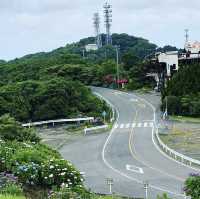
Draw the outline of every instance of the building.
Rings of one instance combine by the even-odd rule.
[[[171,52],[159,53],[157,55],[157,59],[159,63],[162,63],[166,65],[166,72],[167,77],[171,77],[171,73],[173,69],[174,70],[177,71],[179,68],[178,62],[179,64],[178,57],[178,51],[169,51]]]
[[[98,48],[97,44],[89,44],[85,46],[85,48],[87,52],[91,51],[95,51],[99,49]]]
[[[199,58],[200,50],[200,42],[196,41],[194,43],[188,42],[185,43],[185,50],[188,56],[186,57],[195,58]]]

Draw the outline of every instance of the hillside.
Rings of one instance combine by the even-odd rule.
[[[65,117],[74,117],[77,115],[89,115],[101,117],[101,112],[108,108],[93,96],[91,92],[85,85],[89,85],[111,87],[116,87],[116,54],[114,46],[104,46],[97,51],[90,52],[86,53],[86,58],[81,57],[83,48],[86,44],[94,42],[94,37],[83,39],[76,43],[70,44],[47,53],[43,52],[29,55],[6,62],[0,61],[0,115],[9,113],[20,121],[33,121]],[[151,43],[147,40],[124,34],[113,34],[113,45],[120,45],[120,63],[119,70],[120,78],[125,78],[129,80],[128,89],[135,89],[148,86],[153,87],[154,83],[152,79],[146,77],[145,72],[147,68],[142,62],[142,58],[151,52],[155,51],[156,45]],[[102,35],[104,41],[105,35]]]

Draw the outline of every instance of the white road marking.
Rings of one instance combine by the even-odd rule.
[[[124,128],[124,124],[121,124],[120,127],[120,129]]]
[[[110,140],[111,140],[114,133],[115,129],[113,128],[110,133],[103,147],[102,152],[102,158],[105,164],[109,168],[120,175],[126,178],[139,184],[143,185],[143,181],[137,179],[129,176],[115,168],[106,160],[105,155],[106,149],[110,142]],[[185,195],[178,193],[165,189],[152,185],[150,185],[150,187],[156,190],[157,190],[169,193],[173,195],[179,196],[183,197]],[[119,120],[119,113],[118,109],[116,109],[117,113],[117,115],[116,124]],[[155,119],[155,111],[154,113],[154,121]],[[103,95],[102,97],[104,98]]]
[[[130,123],[128,123],[127,125],[126,123],[126,128],[129,128],[130,127]]]
[[[130,99],[131,102],[138,102],[138,99]]]
[[[146,121],[144,124],[144,127],[148,127],[148,123]]]
[[[118,124],[115,124],[114,127],[114,129],[118,128]]]
[[[132,128],[136,127],[136,123],[132,123]]]
[[[150,125],[148,126],[153,127],[154,125],[154,123],[152,122],[148,124]]]
[[[140,127],[138,128],[142,127],[142,123],[138,123],[137,126],[138,127]]]
[[[144,174],[144,172],[142,168],[131,165],[126,165],[126,170],[131,171],[137,173]]]

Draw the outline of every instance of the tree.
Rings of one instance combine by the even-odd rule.
[[[130,71],[130,68],[136,65],[140,62],[140,58],[135,55],[131,52],[129,52],[125,53],[122,57],[122,60],[124,69],[128,71],[129,69]]]
[[[191,196],[192,199],[199,199],[200,197],[200,175],[198,174],[191,174],[189,178],[185,181],[185,191],[188,196]]]
[[[8,115],[4,115],[0,117],[0,139],[2,139],[8,141],[13,141],[15,140],[21,142],[26,141],[35,142],[39,142],[40,140],[39,136],[37,136],[35,132],[31,129],[27,129],[21,126],[22,125],[13,118]]]

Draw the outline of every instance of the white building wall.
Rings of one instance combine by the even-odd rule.
[[[158,55],[158,59],[159,63],[166,63],[167,71],[167,76],[171,76],[171,66],[175,65],[176,67],[175,71],[176,70],[180,69],[179,68],[178,61],[178,53],[177,51],[173,51],[171,52],[161,53]]]
[[[89,52],[90,51],[94,51],[98,50],[98,46],[95,44],[89,44],[85,46],[86,51]]]

